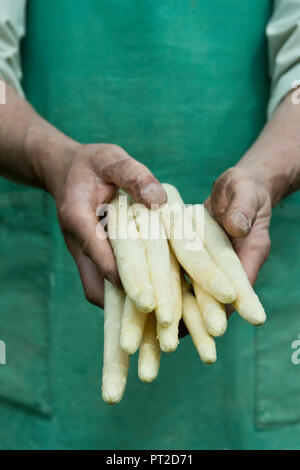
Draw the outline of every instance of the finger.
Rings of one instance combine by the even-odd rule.
[[[112,248],[108,240],[106,232],[97,218],[96,213],[93,212],[87,201],[80,201],[74,206],[69,204],[62,217],[64,231],[68,234],[68,238],[73,238],[80,246],[84,255],[90,259],[105,278],[118,287],[121,287],[121,282],[119,278],[116,262],[113,253]]]
[[[94,159],[95,170],[106,182],[113,183],[128,193],[137,202],[144,203],[147,207],[151,207],[151,203],[160,205],[166,202],[167,198],[164,190],[158,181],[146,166],[131,157],[120,147],[113,145],[107,145],[98,153]]]
[[[212,208],[211,197],[208,197],[204,203],[204,205],[205,209],[209,212],[212,217],[214,217],[214,214]]]
[[[228,171],[217,182],[213,188],[211,199],[211,205],[214,213],[219,223],[223,225],[228,234],[234,237],[245,237],[250,231],[252,226],[255,221],[257,212],[259,210],[261,201],[260,194],[260,188],[257,187],[255,181],[241,176],[237,173]]]
[[[271,244],[269,236],[268,227],[263,220],[256,219],[258,220],[254,225],[250,233],[246,238],[233,240],[233,246],[242,264],[251,285],[255,285],[254,284],[261,268],[269,256]],[[233,305],[226,305],[226,312],[228,319],[234,311]],[[262,229],[262,224],[266,225]]]
[[[262,220],[257,219],[257,220],[248,236],[243,239],[237,239],[233,240],[233,246],[242,264],[251,285],[254,285],[259,272],[269,255],[270,251],[270,241],[268,229],[268,225],[261,227],[261,225],[266,223]],[[234,311],[233,305],[226,305],[226,313],[228,319]]]
[[[234,248],[238,255],[249,280],[252,286],[255,282],[261,268],[269,256],[271,243],[270,242],[269,234],[267,229],[260,230],[259,225],[254,225],[249,235],[244,239],[234,240]]]
[[[91,260],[91,259],[86,256],[81,249],[79,244],[75,240],[69,239],[68,244],[68,248],[74,259],[77,265],[81,280],[83,286],[86,299],[91,303],[103,309],[104,301],[104,277],[99,270]]]
[[[232,198],[227,207],[227,209],[223,219],[223,225],[228,234],[234,237],[244,237],[249,233],[254,222],[259,208],[259,203],[255,189],[251,183],[245,184],[238,183],[232,195]]]
[[[116,186],[112,184],[106,184],[102,181],[92,172],[86,174],[86,162],[83,158],[73,169],[70,176],[70,184],[65,193],[63,203],[57,207],[59,220],[64,234],[68,235],[67,240],[72,239],[76,240],[81,247],[84,254],[90,258],[105,277],[112,283],[118,287],[121,286],[116,264],[111,247],[104,229],[98,217],[99,208],[101,207],[111,199],[117,190]]]
[[[251,285],[253,285],[262,266],[268,257],[270,250],[270,241],[268,231],[268,229],[260,229],[261,222],[258,218],[250,233],[245,239],[236,239],[233,241],[234,247],[239,257]],[[226,313],[228,319],[234,311],[234,307],[231,305],[226,305]],[[245,303],[243,310],[241,305],[236,304],[235,307],[243,317],[242,312],[245,316]]]

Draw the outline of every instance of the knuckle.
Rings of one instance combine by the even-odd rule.
[[[243,171],[237,168],[230,168],[224,175],[224,184],[227,195],[234,195],[238,185],[243,181]]]
[[[99,162],[100,160],[101,175],[105,180],[114,182],[116,176],[120,174],[123,176],[127,171],[128,163],[130,162],[130,158],[122,148],[116,145],[112,144],[108,144],[102,149],[100,154],[98,154]]]
[[[107,268],[105,269],[104,270],[104,274],[105,278],[109,279],[107,280],[112,280],[116,278],[116,273],[114,269],[112,268]]]
[[[232,212],[240,207],[240,200],[239,195],[250,194],[249,199],[251,203],[257,200],[257,189],[255,185],[256,182],[250,174],[241,168],[235,167],[231,167],[220,176],[214,184],[212,192],[212,203],[213,209],[218,215],[223,216],[230,205],[231,211]]]
[[[146,184],[145,183],[148,177],[148,172],[144,166],[135,160],[133,159],[128,163],[128,167],[126,169],[127,175],[127,182],[128,186],[137,188],[138,189],[139,189]]]
[[[145,165],[138,161],[132,158],[130,158],[125,168],[124,167],[125,173],[124,171],[125,178],[124,178],[126,189],[135,192],[139,193],[140,191],[151,183],[157,183],[157,181],[149,169]]]
[[[84,214],[80,211],[76,211],[75,207],[71,205],[66,202],[62,204],[58,211],[58,217],[61,227],[63,231],[66,235],[70,234],[80,243],[82,250],[86,256],[88,255],[91,242],[92,233],[90,237],[87,237],[86,224],[86,218]],[[65,237],[68,249],[70,250],[71,242],[69,237]]]
[[[264,250],[263,255],[264,260],[265,262],[268,258],[271,250],[271,241],[269,237],[270,236],[268,236],[265,242]]]
[[[227,200],[225,188],[226,188],[227,181],[227,177],[224,173],[215,181],[213,187],[211,197],[211,203],[214,214],[218,217],[223,217],[224,214],[226,210],[227,204]]]
[[[258,239],[256,244],[256,248],[260,253],[263,262],[265,262],[268,258],[270,253],[271,247],[271,241],[268,233],[265,234]]]
[[[109,146],[111,153],[117,154],[122,153],[124,153],[124,150],[119,145],[115,144],[109,144]]]
[[[101,301],[96,293],[91,289],[86,286],[84,288],[84,294],[87,301],[92,304],[95,305],[99,306],[101,303]]]
[[[64,238],[66,246],[69,252],[72,253],[73,249],[73,245],[72,240],[69,236],[65,236]]]
[[[228,169],[227,169],[218,179],[215,184],[216,188],[220,190],[222,189],[226,190],[227,193],[231,193],[234,192],[236,185],[240,183],[244,180],[245,177],[244,170],[241,169],[236,167],[232,167]]]
[[[228,181],[229,175],[230,169],[221,174],[218,179],[214,181],[213,185],[212,196],[213,200],[217,199],[223,192],[223,190],[226,185]]]
[[[115,282],[116,278],[116,270],[112,267],[103,267],[103,265],[101,270],[103,275],[103,276],[111,282]]]
[[[263,264],[268,258],[270,253],[271,247],[271,241],[268,233],[265,235],[260,237],[252,243],[249,247],[250,252],[258,253],[258,255],[261,260],[261,264]]]
[[[58,217],[61,224],[66,230],[72,232],[80,230],[85,224],[85,219],[83,215],[78,211],[77,213],[75,206],[65,201],[58,210]]]
[[[80,241],[81,248],[83,252],[86,256],[89,256],[90,252],[91,242],[90,238],[86,236],[84,237],[83,238],[80,234],[81,232],[79,228],[78,232],[79,234],[78,238]]]
[[[105,278],[111,283],[120,288],[123,288],[121,280],[118,271],[116,263],[115,264],[113,259],[112,263],[104,267],[102,265],[101,270],[101,272],[104,277]]]
[[[107,144],[102,150],[102,155],[103,157],[108,159],[112,157],[121,157],[123,153],[124,155],[124,150],[119,146],[115,144]]]
[[[228,169],[223,173],[222,173],[218,179],[216,180],[215,185],[222,185],[225,183],[226,183],[234,177],[236,173],[236,168],[234,167],[232,167]]]
[[[58,217],[61,224],[64,228],[69,229],[69,228],[72,224],[73,220],[73,214],[71,210],[70,212],[70,207],[66,200],[60,206],[57,211],[58,211]]]

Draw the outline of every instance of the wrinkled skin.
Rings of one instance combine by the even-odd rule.
[[[269,227],[271,216],[271,200],[270,195],[264,186],[253,176],[244,170],[237,167],[228,170],[217,180],[213,187],[211,197],[207,200],[205,204],[207,208],[214,216],[220,225],[224,228],[231,239],[233,246],[241,261],[251,283],[254,284],[259,271],[269,255],[270,247]]]
[[[224,172],[213,185],[211,196],[206,200],[205,205],[207,209],[229,235],[234,248],[240,259],[251,283],[254,284],[260,269],[268,257],[270,252],[270,245],[269,228],[272,207],[270,195],[263,183],[253,175],[241,168],[237,167],[233,167]],[[180,336],[183,337],[188,333],[182,321],[180,327]],[[233,312],[233,307],[227,304],[226,311],[228,318]]]
[[[261,267],[268,257],[270,250],[269,228],[272,206],[276,205],[281,199],[300,187],[300,106],[292,103],[290,93],[282,102],[272,118],[265,126],[258,138],[237,164],[223,173],[214,184],[211,195],[206,202],[207,207],[231,238],[234,247],[252,284],[254,283]]]
[[[218,222],[226,231],[230,238],[234,248],[240,259],[251,284],[254,284],[260,269],[269,256],[271,244],[269,233],[269,228],[271,217],[271,211],[272,207],[270,195],[261,182],[244,170],[237,167],[225,171],[218,180],[214,183],[211,196],[205,201],[205,206]],[[229,317],[233,311],[233,307],[227,305],[226,310]]]

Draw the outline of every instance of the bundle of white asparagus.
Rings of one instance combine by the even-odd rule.
[[[169,203],[157,210],[151,210],[139,204],[135,204],[125,193],[119,192],[108,206],[108,234],[116,258],[118,269],[124,290],[118,289],[105,280],[104,333],[104,350],[102,386],[102,395],[105,402],[112,405],[120,402],[125,390],[130,356],[139,350],[138,375],[143,382],[152,382],[158,375],[161,355],[161,351],[169,353],[175,350],[179,344],[178,333],[179,321],[183,320],[202,361],[208,364],[214,363],[217,358],[214,337],[223,335],[227,327],[225,304],[231,304],[244,320],[256,326],[263,324],[266,318],[264,310],[248,279],[227,235],[205,209],[203,205],[185,206],[176,188],[168,184],[163,184]]]

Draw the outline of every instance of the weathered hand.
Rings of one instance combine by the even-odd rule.
[[[166,201],[165,192],[151,172],[143,165],[132,158],[120,147],[107,144],[93,144],[77,147],[73,157],[69,160],[60,178],[60,183],[51,190],[56,202],[59,221],[64,235],[67,246],[75,260],[80,274],[86,297],[90,302],[98,306],[103,306],[104,278],[120,286],[120,282],[114,257],[109,241],[99,237],[95,230],[103,230],[98,222],[97,209],[102,205],[110,201],[119,186],[131,195],[135,201],[146,204],[149,208],[150,204],[160,204]]]
[[[261,180],[249,171],[237,166],[229,169],[222,174],[214,184],[211,196],[206,202],[206,206],[219,223],[227,232],[240,259],[251,283],[254,284],[260,269],[268,257],[270,250],[270,246],[269,227],[271,215],[271,199],[268,191]]]
[[[215,183],[211,195],[206,204],[219,223],[231,237],[233,245],[243,265],[251,283],[254,283],[260,269],[267,258],[270,250],[269,227],[272,206],[276,205],[280,200],[296,190],[300,187],[299,129],[300,117],[300,107],[292,102],[292,91],[283,100],[256,140],[235,167],[229,169],[222,174]]]

